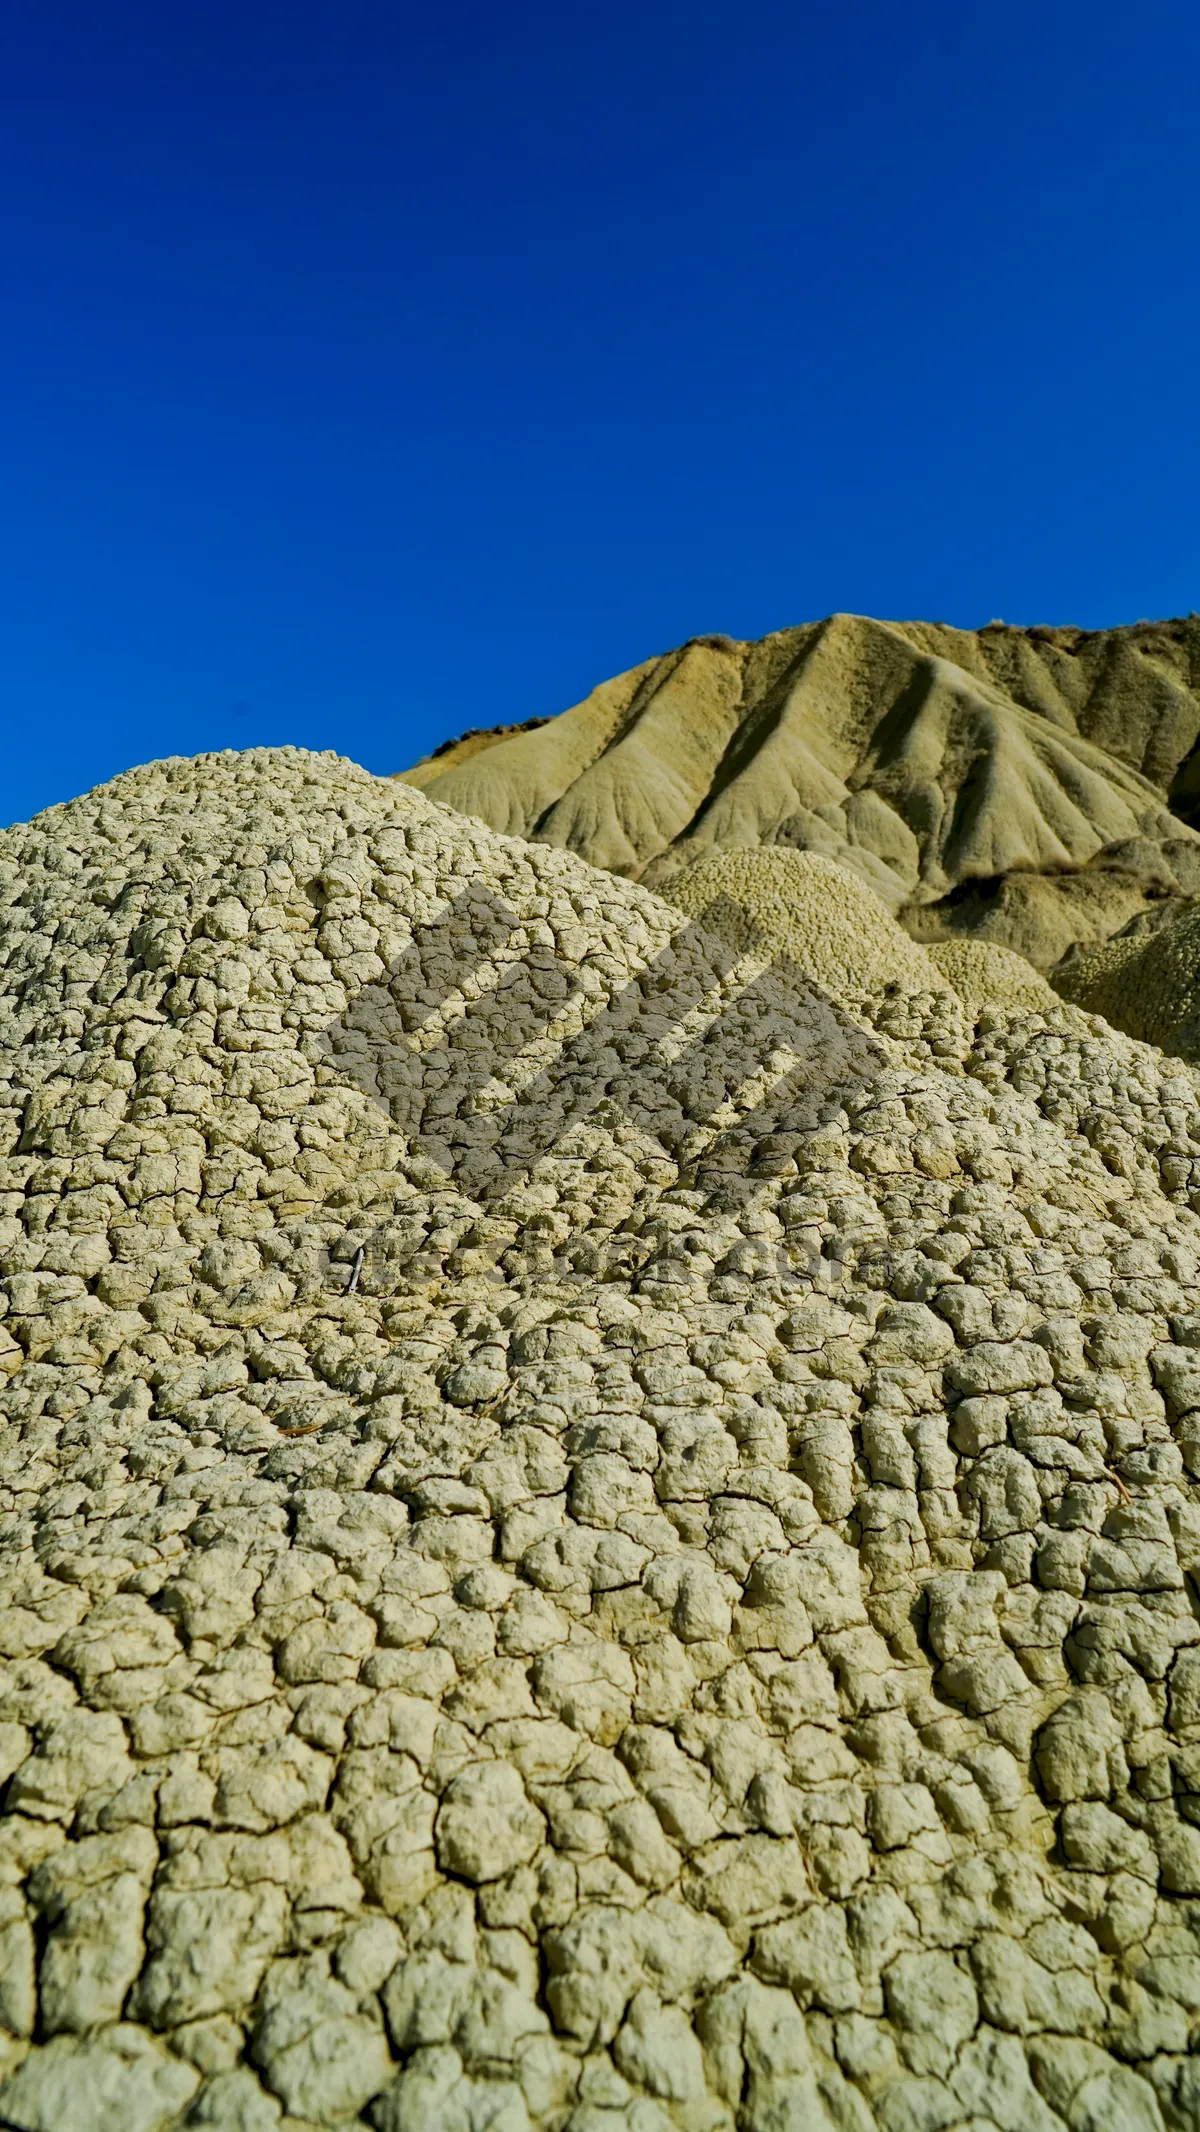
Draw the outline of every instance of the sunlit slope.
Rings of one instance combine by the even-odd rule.
[[[679,883],[692,914],[565,851],[515,839],[334,757],[265,750],[150,765],[0,836],[0,1857],[0,2119],[31,2132],[372,2129],[381,2132],[893,2132],[909,2126],[1195,2131],[1200,1910],[1200,1371],[1200,1082],[1192,1069],[1058,1001],[968,1004],[858,880],[821,855],[720,853]],[[763,934],[772,871],[787,911],[783,961]]]
[[[840,615],[750,644],[703,638],[619,677],[536,731],[514,734],[436,771],[432,762],[409,774],[433,797],[500,829],[577,852],[595,864],[654,885],[711,848],[779,843],[826,854],[857,870],[921,939],[966,932],[1015,949],[1047,968],[1075,942],[1105,939],[1154,898],[1200,891],[1200,842],[1188,825],[1200,718],[1200,622],[1193,619],[1097,633],[992,627],[972,634],[933,624],[899,625]]]

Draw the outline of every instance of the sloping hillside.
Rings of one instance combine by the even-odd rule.
[[[839,897],[835,867],[800,861],[785,966],[699,919],[562,851],[515,840],[341,760],[282,749],[151,765],[0,837],[0,1581],[0,1856],[0,2119],[31,2132],[327,2132],[847,2132],[937,2127],[1195,2132],[1200,1921],[1200,1085],[1193,1071],[1057,1002],[1037,1012],[967,1008],[919,951],[888,977],[886,912],[848,893],[828,988],[806,973],[805,885]]]
[[[1167,907],[1145,913],[1104,944],[1072,950],[1055,971],[1055,986],[1062,995],[1137,1037],[1200,1064],[1200,909]]]
[[[936,624],[892,624],[840,615],[749,644],[703,638],[602,685],[583,703],[531,731],[476,734],[405,775],[433,797],[497,828],[576,852],[593,863],[654,886],[712,847],[781,843],[823,853],[859,871],[919,940],[964,933],[1016,949],[1047,969],[1074,943],[1102,941],[1156,901],[1200,894],[1200,842],[1190,825],[1200,774],[1200,618],[1100,632],[992,627],[971,634]]]

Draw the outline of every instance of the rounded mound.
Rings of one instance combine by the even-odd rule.
[[[839,1012],[784,961],[763,968],[649,893],[554,848],[520,843],[334,757],[271,750],[152,765],[0,836],[0,1609],[0,2120],[38,2132],[364,2126],[383,2132],[896,2132],[900,2126],[1195,2127],[1200,1906],[1200,1651],[1193,1594],[1200,1567],[1200,1081],[1192,1069],[1077,1016],[947,1033],[953,994],[883,992]],[[887,928],[835,870],[793,859],[790,870],[857,956]]]
[[[1192,908],[1152,928],[1138,921],[1098,948],[1073,950],[1053,972],[1053,981],[1059,995],[1137,1037],[1191,1061],[1200,1060],[1200,909]]]
[[[931,962],[975,1014],[993,1007],[1017,1013],[1042,1013],[1060,1008],[1059,998],[1038,971],[1017,952],[992,943],[962,939],[948,939],[932,944],[925,950]]]
[[[912,992],[945,990],[944,981],[924,950],[911,941],[862,879],[823,854],[777,847],[726,847],[702,858],[669,880],[659,893],[740,949],[765,941],[797,964],[811,979],[836,998],[856,998],[890,984]]]

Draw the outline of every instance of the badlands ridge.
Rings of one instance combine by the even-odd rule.
[[[694,859],[726,849],[777,845],[825,854],[861,876],[919,942],[971,938],[1019,952],[1043,972],[1061,973],[1066,994],[1118,1021],[1136,991],[1142,1004],[1137,1033],[1191,1054],[1198,1040],[1157,949],[1128,985],[1110,981],[1127,947],[1097,964],[1082,955],[1129,931],[1138,949],[1200,898],[1200,750],[1200,616],[1093,632],[994,625],[977,632],[840,615],[749,643],[704,637],[609,681],[560,717],[519,728],[474,732],[403,775],[409,783],[504,832],[539,839],[660,890]]]
[[[1125,970],[1111,934],[1151,909],[1149,857],[1124,872],[1102,854],[1140,840],[1171,872],[1135,952],[1189,923],[1195,833],[1174,814],[1192,743],[1114,769],[1113,740],[1029,711],[1040,823],[959,803],[935,822],[940,759],[892,785],[887,830],[863,780],[869,705],[837,799],[794,794],[830,831],[775,852],[736,775],[683,765],[687,791],[646,830],[579,764],[537,813],[520,778],[446,790],[550,732],[463,750],[431,790],[286,748],[153,764],[0,836],[0,1402],[6,1422],[0,1532],[0,2119],[30,2132],[313,2132],[1194,2132],[1200,2112],[1200,1090],[1195,1068],[1061,997],[1009,938],[963,936],[953,921],[991,865],[991,908],[1055,913],[1055,940]],[[733,692],[761,649],[704,646],[678,657],[657,696],[690,664]],[[588,821],[626,840],[580,855]]]

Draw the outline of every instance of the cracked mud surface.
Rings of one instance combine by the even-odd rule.
[[[1072,953],[1056,974],[1055,984],[1063,996],[1137,1036],[1196,1063],[1200,1054],[1200,914],[1193,909],[1176,910],[1170,905],[1142,921],[1136,920],[1100,947]]]
[[[151,766],[0,838],[0,1369],[4,1374],[0,1711],[0,2115],[32,2132],[375,2126],[379,2132],[823,2132],[1119,2132],[1200,2122],[1200,1493],[1200,1084],[1194,1071],[1071,1007],[978,1013],[949,991],[819,991],[569,854],[508,839],[337,759],[281,749]]]

